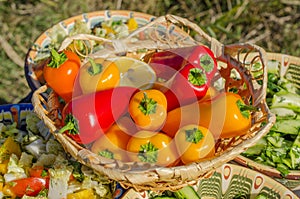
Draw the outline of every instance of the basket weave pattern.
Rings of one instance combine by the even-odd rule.
[[[94,169],[95,171],[103,173],[111,179],[119,182],[125,187],[133,187],[138,190],[176,190],[188,184],[195,184],[199,179],[207,177],[218,167],[236,157],[242,152],[253,145],[263,136],[264,136],[275,122],[275,116],[270,113],[265,101],[266,79],[267,79],[266,68],[267,57],[265,51],[261,48],[255,45],[247,43],[230,45],[224,45],[209,36],[199,27],[195,24],[183,18],[172,15],[167,15],[158,18],[146,25],[136,30],[126,38],[119,40],[109,40],[88,35],[77,35],[67,38],[62,44],[60,50],[64,49],[75,40],[82,40],[103,42],[105,48],[89,56],[107,58],[134,53],[141,49],[145,49],[148,51],[158,51],[171,48],[196,45],[207,45],[214,53],[218,61],[219,67],[219,73],[215,78],[224,82],[224,86],[223,90],[227,91],[233,88],[242,96],[246,104],[250,104],[260,109],[253,114],[252,126],[250,130],[243,136],[226,139],[220,139],[216,145],[216,156],[212,159],[183,166],[170,167],[170,168],[161,167],[148,163],[142,163],[132,162],[126,163],[116,160],[108,159],[93,153],[87,148],[80,145],[64,134],[57,133],[60,128],[59,110],[61,109],[57,96],[52,92],[46,101],[41,95],[48,89],[46,85],[42,86],[34,92],[32,102],[34,106],[34,110],[45,123],[58,141],[62,144],[65,150],[78,161]],[[258,71],[253,67],[255,63],[259,63],[262,67],[260,69],[261,75],[257,77],[253,77],[253,73]],[[197,40],[190,36],[190,30],[197,34]],[[239,78],[230,77],[233,71],[238,74]],[[138,40],[133,38],[144,38]],[[250,52],[252,56],[249,59]]]

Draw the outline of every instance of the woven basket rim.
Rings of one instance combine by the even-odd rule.
[[[258,163],[248,158],[241,155],[239,155],[233,160],[243,166],[250,168],[265,174],[271,177],[294,180],[295,179],[299,179],[300,175],[300,170],[289,170],[289,172],[284,178],[281,174],[276,168],[266,165]]]
[[[300,64],[300,57],[298,57],[296,56],[283,53],[273,52],[266,51],[267,57],[268,55],[268,60],[270,61],[274,60],[279,61],[285,60],[286,57],[288,59],[288,63],[296,64]]]

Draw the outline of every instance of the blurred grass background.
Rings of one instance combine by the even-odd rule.
[[[24,71],[24,60],[28,49],[39,35],[44,31],[60,21],[72,16],[87,12],[110,9],[116,10],[120,9],[137,11],[159,16],[169,13],[184,17],[196,23],[209,34],[225,44],[241,42],[251,42],[263,47],[266,51],[273,52],[283,53],[295,56],[300,56],[300,0],[87,0],[83,1],[79,0],[0,0],[0,104],[11,103],[17,103],[27,95],[30,91],[25,78]]]

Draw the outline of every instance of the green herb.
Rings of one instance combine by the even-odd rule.
[[[278,66],[273,65],[268,72],[268,79],[266,101],[272,113],[276,114],[276,121],[269,133],[260,140],[257,144],[245,151],[245,152],[241,154],[259,163],[267,165],[275,168],[284,176],[288,175],[290,170],[300,170],[300,100],[299,89],[284,77],[280,77],[279,73]]]

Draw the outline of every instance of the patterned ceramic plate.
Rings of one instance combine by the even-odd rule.
[[[225,164],[217,169],[215,173],[209,178],[199,181],[198,185],[194,187],[198,194],[200,198],[219,199],[235,199],[239,198],[256,199],[259,195],[263,195],[263,198],[274,199],[298,199],[297,195],[287,188],[281,184],[269,177],[256,171],[238,165],[232,164]],[[121,198],[124,199],[130,199],[134,198],[141,199],[149,199],[147,192],[137,193],[131,189],[127,190]]]
[[[293,192],[281,184],[269,177],[256,171],[236,165],[232,164],[225,164],[216,171],[210,178],[200,181],[197,190],[201,198],[255,198],[259,195],[263,194],[266,198],[287,199],[298,198]]]
[[[27,114],[31,112],[33,109],[33,105],[29,103],[21,103],[19,104],[14,104],[0,105],[0,123],[9,124],[13,124],[11,123],[16,122],[19,128],[22,129],[26,122],[26,118]]]
[[[241,155],[235,158],[235,160],[238,164],[245,166],[258,171],[272,177],[274,179],[295,191],[296,190],[300,193],[300,170],[289,170],[289,173],[283,177],[279,170],[274,167],[262,164],[244,156]],[[300,78],[299,74],[300,66],[300,57],[297,57],[285,54],[267,52],[268,60],[268,67],[273,68],[279,68],[280,75],[284,76],[288,81],[295,83],[296,88],[300,89]],[[292,139],[288,141],[293,141]]]
[[[154,16],[142,13],[130,11],[120,10],[107,10],[105,11],[99,11],[87,13],[72,17],[60,22],[47,30],[39,36],[32,46],[29,50],[26,57],[25,62],[25,76],[29,86],[33,91],[40,87],[43,83],[42,70],[41,70],[44,63],[36,61],[36,57],[42,57],[44,52],[41,50],[50,45],[52,40],[62,40],[62,37],[65,37],[69,35],[73,28],[76,20],[80,20],[87,23],[88,28],[92,29],[94,27],[104,21],[112,20],[113,21],[126,21],[133,16],[139,27],[140,27],[150,22],[156,18]],[[53,32],[59,35],[53,38]]]

